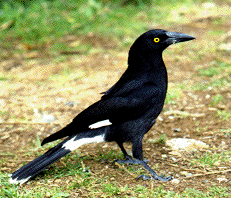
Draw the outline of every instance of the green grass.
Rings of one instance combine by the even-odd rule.
[[[167,135],[166,134],[162,134],[156,139],[149,139],[149,142],[152,143],[162,145],[164,145],[167,140]]]
[[[68,80],[66,79],[71,80],[75,80],[80,79],[85,76],[85,71],[83,70],[78,70],[73,72],[73,69],[70,67],[66,67],[60,71],[58,72],[60,73],[54,74],[48,78],[50,79],[48,80],[51,80],[61,84],[66,82]]]
[[[200,76],[208,77],[209,79],[203,82],[203,81],[194,86],[194,90],[205,90],[222,89],[225,87],[231,87],[231,81],[229,75],[230,77],[231,71],[231,65],[224,62],[217,61],[213,61],[211,65],[209,67],[201,69],[198,69],[199,75]]]
[[[58,166],[54,164],[48,169],[50,170],[45,170],[43,173],[45,174],[41,176],[43,177],[38,179],[46,179],[44,180],[50,179],[55,180],[53,179],[61,178],[65,178],[69,176],[77,177],[81,177],[82,179],[86,179],[92,174],[88,171],[90,167],[86,167],[85,166],[84,171],[82,166],[83,158],[81,158],[77,155],[73,154],[75,155],[68,155],[63,159],[61,160],[62,164],[63,165]]]
[[[79,181],[77,180],[72,180],[66,187],[60,186],[51,186],[45,183],[42,185],[38,185],[31,189],[20,188],[19,186],[15,185],[9,184],[7,175],[0,172],[0,196],[10,198],[25,198],[34,197],[39,198],[48,197],[57,198],[68,197],[74,193],[69,192],[74,189],[76,193],[78,189],[83,188],[83,189],[91,185],[91,191],[88,192],[89,197],[98,197],[100,194],[100,197],[140,197],[144,198],[149,197],[161,197],[170,198],[174,197],[178,198],[183,197],[193,198],[222,197],[230,197],[231,193],[229,189],[225,187],[211,187],[205,192],[189,188],[185,189],[182,193],[178,193],[171,191],[167,191],[163,189],[163,185],[154,189],[149,189],[145,187],[140,185],[136,185],[133,187],[129,187],[128,185],[122,186],[117,185],[117,183],[108,183],[103,179],[87,179]],[[74,194],[76,196],[78,194]]]
[[[231,136],[231,129],[230,128],[228,129],[221,129],[218,131],[224,133],[227,138],[230,136]]]
[[[101,161],[101,160],[105,160],[109,161],[113,160],[111,161],[118,159],[123,159],[124,157],[122,152],[121,151],[117,152],[119,151],[109,150],[105,151],[101,151],[101,150],[100,148],[99,153],[97,157],[97,159]]]
[[[135,9],[133,6],[129,7],[120,7],[115,4],[110,7],[94,0],[88,1],[69,1],[64,4],[63,2],[57,0],[53,1],[39,0],[41,1],[34,1],[26,6],[16,2],[12,5],[12,3],[8,1],[3,2],[2,5],[0,19],[0,24],[7,27],[0,32],[0,35],[4,42],[4,47],[13,47],[14,42],[20,42],[23,47],[21,48],[17,48],[18,52],[23,52],[25,48],[36,50],[67,50],[73,48],[64,42],[60,41],[61,39],[68,35],[85,35],[89,33],[101,35],[105,37],[112,38],[116,37],[127,40],[126,35],[135,35],[136,33],[145,29],[144,25],[141,25],[144,21],[140,19],[139,12],[143,11],[145,8]],[[133,16],[128,20],[123,20],[129,16]],[[144,17],[149,17],[149,12]],[[78,45],[77,48],[78,48],[84,45]],[[10,26],[6,25],[11,22]]]
[[[230,153],[226,152],[218,153],[207,152],[202,155],[195,156],[193,160],[192,159],[192,164],[194,165],[196,164],[204,168],[205,167],[211,167],[218,166],[222,163],[224,163],[230,161]]]
[[[70,35],[90,37],[94,36],[106,39],[119,48],[130,45],[138,34],[150,29],[150,25],[153,27],[163,26],[165,24],[171,24],[171,20],[165,21],[169,14],[169,7],[175,8],[184,5],[190,8],[190,2],[184,1],[178,2],[174,0],[154,1],[149,5],[149,1],[142,1],[138,0],[136,4],[130,4],[122,7],[120,1],[104,3],[102,1],[90,0],[85,0],[81,1],[75,0],[63,2],[58,0],[51,1],[47,0],[41,0],[37,1],[7,1],[1,1],[0,16],[0,26],[1,28],[0,35],[3,42],[1,44],[4,50],[1,56],[5,58],[9,57],[9,49],[21,54],[27,51],[38,51],[49,54],[55,54],[60,51],[76,50],[84,52],[88,52],[93,47],[91,43],[79,41],[77,37],[73,42],[78,42],[78,45],[72,45],[72,42],[66,42],[65,38]]]
[[[207,67],[209,68],[201,69],[199,70],[199,74],[202,76],[212,77],[218,74],[230,73],[231,72],[230,65],[224,62],[215,61],[213,62],[212,62],[211,66]]]
[[[223,102],[224,102],[225,99],[223,98],[225,97],[220,94],[218,94],[214,96],[213,95],[211,105],[214,106],[215,106]]]
[[[4,81],[8,80],[8,78],[4,76],[0,76],[0,81]]]
[[[217,116],[219,117],[224,121],[226,121],[231,118],[231,114],[230,111],[222,110],[217,110]]]
[[[8,111],[0,111],[0,115],[3,116],[7,115],[8,113]]]
[[[189,197],[198,198],[202,198],[215,197],[213,198],[220,197],[229,197],[230,195],[230,190],[228,188],[220,187],[214,187],[216,186],[209,188],[208,192],[205,193],[198,190],[192,189],[186,189],[185,192],[182,193],[182,197]]]
[[[69,195],[69,193],[67,192],[63,192],[61,187],[54,187],[50,188],[49,186],[47,187],[42,186],[33,188],[32,190],[24,189],[19,190],[19,186],[9,184],[7,181],[7,176],[3,174],[0,172],[1,187],[0,191],[0,195],[1,197],[14,198],[25,198],[34,197],[38,198],[51,197],[55,197],[59,198],[64,197],[68,197]]]
[[[182,98],[183,94],[183,91],[187,85],[185,85],[185,84],[181,82],[181,84],[171,83],[169,83],[168,88],[168,89],[165,101],[166,104],[176,104],[178,100]]]

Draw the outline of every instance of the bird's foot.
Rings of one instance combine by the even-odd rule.
[[[125,160],[119,160],[121,159],[117,160],[115,160],[114,159],[113,164],[116,162],[120,164],[143,164],[139,162],[141,161],[140,160],[134,159],[130,156],[128,154],[126,157],[125,155]],[[144,161],[147,162],[149,161],[145,159]]]
[[[119,160],[115,160],[114,159],[113,164],[116,162],[120,164],[138,164],[138,161],[134,159],[131,158],[133,157],[131,157],[127,155],[127,157],[126,155],[124,160],[117,159]]]
[[[172,179],[172,176],[164,177],[166,176],[162,175],[160,176],[155,173],[147,164],[147,160],[142,160],[134,159],[128,155],[126,155],[125,158],[125,160],[117,160],[113,161],[113,163],[118,162],[116,163],[125,164],[139,164],[143,165],[146,169],[147,170],[149,171],[152,176],[142,175],[141,174],[138,178],[137,176],[137,180],[141,178],[144,180],[155,180],[164,181],[168,181]]]
[[[166,181],[170,181],[172,178],[172,176],[164,177],[164,175],[159,176],[156,174],[152,175],[151,177],[146,175],[139,175],[141,176],[137,177],[137,180],[141,178],[144,180],[153,180]]]

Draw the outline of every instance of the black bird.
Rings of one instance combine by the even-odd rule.
[[[184,34],[175,32],[171,32],[159,29],[155,29],[146,32],[139,37],[137,39],[131,47],[129,51],[128,62],[128,67],[117,83],[107,91],[103,93],[102,99],[93,104],[76,116],[71,123],[61,130],[51,135],[43,140],[42,145],[49,142],[65,137],[68,138],[49,150],[44,154],[20,168],[10,175],[10,182],[22,184],[56,161],[84,144],[95,142],[108,142],[115,141],[121,149],[125,157],[125,160],[116,160],[120,163],[142,164],[150,173],[151,177],[140,175],[144,179],[154,179],[164,181],[171,180],[171,176],[167,177],[157,175],[147,164],[143,158],[142,143],[143,136],[148,132],[155,122],[163,107],[167,90],[167,72],[162,57],[162,53],[169,45],[194,39],[194,37]],[[123,146],[124,141],[132,143],[132,151],[133,157],[129,156]]]

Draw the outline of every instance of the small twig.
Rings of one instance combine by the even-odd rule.
[[[192,169],[182,168],[183,170],[188,171],[193,171],[198,172],[207,173],[205,171],[197,169]]]
[[[190,113],[186,111],[172,110],[173,111],[169,111],[162,113],[165,115],[169,116],[169,115],[184,116],[199,117],[197,118],[202,117],[206,116],[205,115],[204,113],[193,113],[195,114],[191,113]]]
[[[125,171],[133,177],[135,178],[139,177],[137,175],[132,173],[129,171],[123,166],[122,166],[117,162],[115,162],[115,166],[116,164],[117,166]]]
[[[226,64],[231,64],[231,61],[226,59],[222,58],[216,56],[216,58],[218,61],[228,63]]]
[[[5,135],[3,134],[8,134],[16,132],[24,132],[24,130],[22,129],[16,129],[12,130],[3,132],[0,133],[2,134]]]
[[[229,170],[219,171],[210,172],[199,174],[195,174],[190,176],[184,177],[187,178],[198,177],[206,175],[209,175],[222,173],[231,172],[231,169],[227,169]]]
[[[211,79],[213,80],[211,81],[217,80],[217,81],[223,78],[231,76],[230,75],[230,73],[225,73],[227,72],[223,73],[222,75],[218,76],[217,75]]]
[[[0,154],[0,157],[4,156],[2,157],[9,156],[14,156],[16,154],[6,153],[2,153],[4,154]]]
[[[79,51],[61,51],[60,54],[63,55],[70,55],[77,54],[81,54],[81,52]]]
[[[84,161],[81,161],[81,165],[82,165],[83,172],[86,172],[86,168],[83,162]]]
[[[179,168],[186,171],[193,171],[207,173],[205,171],[197,169],[190,169],[184,168],[174,164],[168,164],[168,165]]]

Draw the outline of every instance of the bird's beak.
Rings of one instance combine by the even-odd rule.
[[[195,39],[196,38],[189,35],[181,33],[175,32],[166,32],[166,34],[169,38],[166,39],[166,43],[170,45],[173,44],[181,42],[183,42]]]

